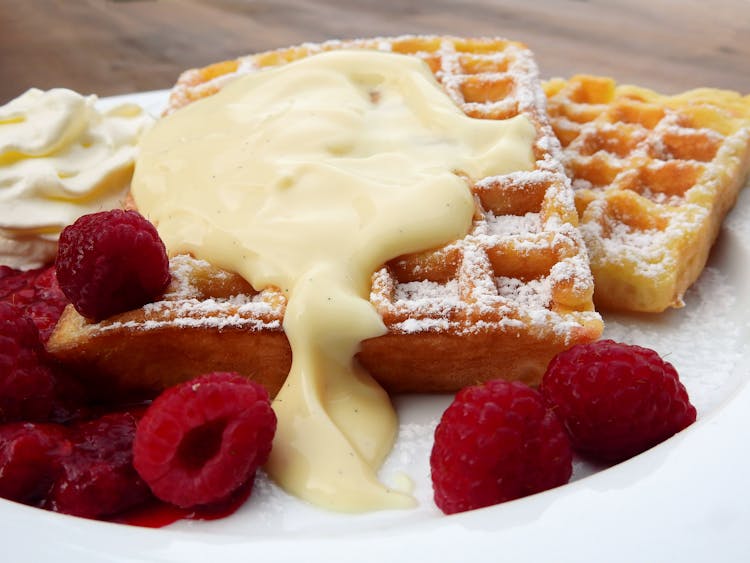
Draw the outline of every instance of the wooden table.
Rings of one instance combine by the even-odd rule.
[[[543,77],[565,76],[578,72],[600,73],[670,93],[702,85],[729,88],[750,94],[750,2],[746,0],[721,0],[714,2],[687,0],[537,0],[528,2],[421,0],[260,0],[195,0],[173,1],[143,0],[0,0],[0,103],[4,103],[32,86],[47,88],[62,86],[102,96],[170,87],[182,70],[243,54],[302,42],[339,38],[416,33],[445,33],[459,35],[498,35],[526,42],[535,52]]]

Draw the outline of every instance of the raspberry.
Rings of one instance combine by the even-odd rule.
[[[90,405],[92,399],[90,389],[61,366],[54,365],[50,367],[54,375],[54,394],[51,411],[46,421],[61,424],[70,423],[92,417]]]
[[[32,285],[35,291],[35,300],[27,308],[26,313],[36,325],[43,343],[47,341],[64,309],[67,304],[68,300],[57,282],[56,271],[54,265],[39,271]]]
[[[21,423],[13,423],[0,426],[0,497],[28,504],[35,504],[44,498],[59,473],[61,459],[69,455],[72,449],[66,428],[58,425]]]
[[[52,370],[44,363],[43,356],[44,352],[37,329],[31,320],[23,314],[21,309],[7,303],[0,303],[0,422],[23,421],[46,421],[53,407],[55,380]]]
[[[202,376],[169,389],[162,393],[147,410],[139,424],[134,445],[134,463],[137,470],[158,498],[184,508],[199,506],[222,501],[254,477],[256,470],[267,460],[276,426],[276,417],[270,406],[268,394],[263,387],[235,373],[216,372]]]
[[[23,270],[16,270],[8,266],[2,265],[0,268],[0,300],[19,305],[26,305],[33,297],[33,291],[28,290],[38,272],[37,270],[21,271]]]
[[[539,392],[519,382],[492,381],[483,385],[462,389],[444,413],[436,430],[430,461],[435,502],[440,509],[447,514],[470,510],[515,499],[564,484],[569,480],[572,472],[572,454],[569,440],[556,416],[546,406]]]
[[[43,506],[50,510],[84,517],[97,518],[109,516],[137,506],[152,498],[149,489],[133,468],[132,445],[136,430],[136,418],[129,412],[107,414],[97,419],[73,425],[70,430],[73,452],[61,460],[60,474],[51,489]]]
[[[115,314],[137,308],[159,297],[169,284],[170,278],[165,247],[153,225],[135,211],[114,210],[82,216],[72,225],[65,228],[60,236],[57,261],[57,277],[63,291],[81,315],[94,320],[100,320]]]
[[[542,392],[569,432],[573,446],[582,455],[601,461],[616,462],[629,458],[663,441],[695,421],[697,412],[691,403],[674,367],[661,359],[655,351],[642,347],[606,340],[576,346],[559,354],[550,362],[542,382]]]
[[[21,307],[36,325],[43,343],[47,340],[68,301],[57,283],[54,266],[26,271],[15,270],[6,266],[0,266],[0,301],[4,301]]]

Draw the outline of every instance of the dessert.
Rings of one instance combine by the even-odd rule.
[[[164,348],[169,342],[169,337],[176,335],[187,327],[206,326],[201,324],[208,322],[210,329],[207,333],[216,334],[217,338],[211,341],[207,349],[209,353],[222,354],[233,350],[224,347],[224,338],[227,334],[222,330],[240,326],[242,330],[247,330],[248,325],[257,337],[259,332],[266,331],[273,332],[275,341],[279,341],[279,326],[282,321],[287,301],[283,294],[283,288],[269,287],[258,292],[241,276],[227,272],[233,268],[225,266],[226,270],[220,269],[216,266],[192,257],[183,254],[175,253],[172,263],[173,272],[179,271],[182,275],[176,277],[169,293],[163,300],[146,306],[141,310],[124,314],[103,323],[92,324],[79,318],[85,327],[95,326],[97,330],[112,330],[117,338],[130,338],[140,330],[146,332],[153,330],[156,336],[152,348],[146,348],[145,353],[154,357],[164,353]],[[481,193],[486,187],[481,186],[481,182],[476,182],[473,186],[476,207],[472,225],[465,236],[456,243],[451,243],[437,251],[431,250],[387,260],[386,265],[382,271],[392,280],[392,284],[395,288],[390,293],[398,292],[398,287],[403,287],[401,302],[404,296],[417,299],[421,298],[420,292],[425,288],[432,289],[433,285],[421,283],[417,278],[424,273],[423,264],[432,265],[439,259],[443,259],[450,252],[461,252],[470,247],[471,241],[483,235],[487,235],[489,227],[477,228],[483,222],[492,226],[493,219],[497,219],[496,208],[486,206],[485,201],[489,198],[493,205],[502,204],[501,198],[509,194],[503,193],[493,201],[491,194]],[[0,451],[0,464],[14,472],[17,462],[23,462],[23,455],[42,456],[51,455],[54,444],[59,443],[65,446],[67,438],[54,437],[50,445],[48,438],[47,428],[37,427],[41,425],[25,425],[17,428],[7,424],[6,428],[9,433],[9,439],[3,443],[9,448],[6,452]],[[17,477],[13,476],[11,481],[0,479],[0,488],[9,485],[9,492],[0,490],[9,497],[15,495],[27,502],[33,502],[40,497],[39,488],[45,488],[50,480],[51,476],[43,474],[39,476],[27,474]],[[119,509],[105,509],[105,513],[99,514],[87,511],[89,507],[85,504],[87,494],[84,486],[82,496],[84,504],[80,504],[80,500],[74,496],[64,502],[58,502],[62,497],[52,501],[47,506],[54,509],[58,509],[67,503],[68,509],[62,510],[74,513],[87,514],[93,516],[105,516],[111,512]],[[142,381],[137,378],[142,374],[135,372],[128,375],[127,381],[121,382],[125,387],[138,387],[145,382],[144,386],[152,391],[165,385],[166,379],[155,379],[149,380],[147,375]],[[394,326],[398,326],[402,329],[424,321],[434,324],[441,321],[437,316],[427,318],[409,318],[405,321],[401,320],[386,322],[387,328],[392,332]],[[170,354],[176,354],[192,351],[188,342],[197,343],[196,333],[186,332],[187,340],[177,342]],[[551,475],[557,469],[553,467],[550,471],[550,479],[540,487],[533,487],[520,493],[524,494],[563,482],[570,473],[557,472],[557,478],[553,479]],[[268,385],[271,389],[275,385],[279,386],[287,373],[276,371],[268,374],[265,369],[258,373],[258,378],[268,377]],[[117,444],[105,435],[101,445],[101,455],[108,455],[107,445],[114,445],[115,449],[119,449],[119,453],[129,452],[129,445]],[[257,346],[245,350],[242,343],[238,344],[238,350],[244,353],[254,354],[258,353],[262,354],[266,352],[263,348],[264,344],[271,340],[260,340]],[[580,312],[590,314],[581,316],[592,322],[588,326],[589,330],[594,329],[598,318],[589,308],[583,307]],[[375,284],[370,296],[372,303],[376,305],[383,314],[383,319],[389,318],[384,315],[390,310],[386,307],[380,307],[381,303],[376,300],[377,294]],[[417,390],[431,389],[430,385],[443,384],[442,379],[437,382],[433,379],[425,379],[426,383],[417,381]],[[476,41],[457,40],[453,47],[458,50],[466,49],[466,44],[472,44],[472,49],[479,49]],[[136,351],[133,342],[128,342],[122,350],[118,361],[127,359],[127,354]],[[426,280],[430,282],[435,282],[434,278],[438,278],[436,285],[442,284],[444,276],[441,270],[437,275],[428,270]],[[382,103],[382,95],[380,91],[374,90],[367,92],[373,104]],[[433,38],[403,38],[404,43],[412,44],[427,40],[427,45],[432,44]],[[323,400],[318,404],[302,404],[303,407],[310,406],[333,410],[330,401]],[[226,362],[230,365],[236,365],[244,359],[225,358],[215,358],[208,361]],[[522,388],[521,384],[513,383],[497,382],[492,384],[493,387]],[[165,307],[168,314],[161,318],[156,319],[148,316]],[[173,322],[176,326],[175,332],[166,332],[160,333],[159,330]],[[489,60],[481,64],[500,64],[497,53],[493,53]],[[376,336],[365,341],[359,356],[360,360],[364,357],[364,349],[370,341],[386,336]],[[99,455],[93,451],[90,459],[81,458],[81,463],[96,462]],[[408,272],[409,277],[403,279],[399,278],[405,265],[413,264]],[[529,469],[532,473],[541,465],[542,469],[551,467],[548,463],[540,464],[532,464]],[[512,51],[519,46],[512,44],[506,44],[501,58],[507,55],[506,51]],[[470,423],[472,430],[477,430],[479,434],[478,441],[482,440],[480,424]],[[303,47],[312,51],[319,49],[335,49],[338,44],[333,47],[307,46]],[[93,350],[93,354],[104,353],[103,340],[94,345],[103,347]],[[23,440],[27,445],[25,450],[19,450],[15,445],[18,440]],[[95,425],[84,423],[86,439]],[[202,456],[205,452],[199,447],[194,451],[189,451],[188,454]],[[398,501],[407,504],[409,499],[406,495],[397,495]],[[492,229],[492,236],[506,235],[505,229],[501,229],[499,234],[496,229]],[[285,337],[282,346],[288,360],[289,350]],[[453,325],[455,318],[450,315],[446,323],[450,328],[457,325]],[[378,44],[379,48],[391,47],[387,41],[381,40]],[[171,114],[178,103],[179,96],[174,95]],[[392,389],[399,389],[398,385],[403,384],[401,380],[392,382]],[[470,103],[462,103],[462,107],[467,111],[476,111],[476,107],[468,110]],[[462,173],[473,181],[476,177],[459,168]],[[471,366],[467,373],[478,373],[478,366]],[[446,39],[440,45],[441,49],[455,40]],[[499,48],[497,42],[489,41],[482,46],[486,48],[487,44],[495,45],[491,48]],[[496,80],[497,76],[485,76],[483,84],[487,84],[487,79]],[[405,350],[402,357],[396,361],[404,361],[410,350]],[[434,366],[439,366],[441,361],[430,358]],[[418,54],[429,59],[432,55],[428,52]],[[460,259],[465,265],[467,261],[465,254],[461,254]],[[353,375],[366,378],[366,374],[356,373],[344,375]],[[412,315],[420,307],[416,307],[406,312]],[[523,287],[528,280],[521,279],[518,285]],[[463,438],[453,436],[453,445]],[[442,81],[447,77],[441,74],[442,70],[437,73]],[[558,461],[565,461],[563,455],[554,458]],[[182,444],[171,444],[175,448],[182,449]],[[177,374],[176,381],[183,378],[185,374]],[[537,140],[537,145],[534,149],[538,152],[541,141]],[[455,498],[450,501],[460,503],[464,500]],[[57,432],[60,428],[50,428],[51,433]],[[371,279],[375,281],[379,278],[377,272]],[[464,385],[453,380],[450,385]],[[356,422],[355,418],[350,418],[344,422]],[[44,473],[48,470],[40,465],[40,471]],[[493,256],[488,253],[490,262],[494,263]],[[128,485],[124,484],[116,488],[126,489]],[[259,288],[265,284],[252,282]],[[219,66],[223,68],[231,69],[232,65]],[[231,81],[225,77],[217,82]],[[563,315],[562,309],[558,309],[555,313]],[[70,313],[69,317],[75,320],[75,314]],[[325,444],[325,440],[320,440],[317,445]],[[569,459],[561,466],[569,466]],[[320,379],[315,382],[313,387],[321,383]],[[376,406],[379,411],[383,405],[382,403]],[[322,380],[323,386],[331,382]],[[378,360],[373,360],[373,365],[378,365]],[[190,440],[191,446],[195,445],[195,440]],[[520,123],[519,130],[523,129],[524,124]],[[147,210],[150,205],[140,206]],[[112,493],[113,489],[109,487],[107,492]],[[377,388],[372,387],[373,392],[377,393]],[[465,58],[468,51],[462,51]],[[512,284],[505,290],[512,290]],[[274,316],[278,311],[282,311],[280,315]],[[257,366],[257,361],[254,357],[250,362],[256,362]],[[517,177],[522,174],[509,174]],[[441,296],[428,295],[429,298]],[[248,278],[252,278],[253,274],[249,273]],[[180,410],[180,406],[176,405],[175,409]],[[439,56],[443,57],[445,53],[441,52]],[[207,73],[216,73],[215,69]],[[523,219],[529,219],[526,213]],[[565,448],[559,448],[558,454]],[[532,311],[535,303],[531,302]],[[201,348],[196,355],[201,355]],[[284,400],[288,395],[281,395]],[[10,457],[11,452],[17,457]],[[498,178],[505,177],[499,173]],[[132,416],[127,413],[124,418]],[[303,434],[297,436],[311,437]],[[386,411],[385,420],[389,415]],[[290,185],[284,185],[285,190]],[[501,281],[496,279],[496,285]],[[548,321],[550,316],[544,316]],[[352,372],[357,369],[352,366]],[[94,482],[94,488],[99,486]],[[518,201],[514,198],[511,203]],[[433,327],[424,330],[433,330]],[[73,329],[78,330],[74,324]],[[432,348],[433,355],[436,350]],[[318,454],[323,450],[319,448]],[[459,492],[459,497],[464,493]],[[289,418],[289,412],[285,415]],[[327,413],[332,419],[331,413]],[[335,424],[340,422],[333,420]],[[480,450],[480,454],[486,453]],[[54,456],[60,455],[54,452]],[[518,193],[514,195],[521,197]],[[147,322],[142,321],[147,318]],[[187,415],[183,420],[187,420]],[[184,388],[191,385],[187,384]],[[529,379],[534,382],[533,378]],[[192,433],[191,429],[188,434]]]
[[[0,264],[23,269],[37,268],[52,262],[56,253],[58,237],[62,229],[83,214],[122,206],[128,190],[137,151],[137,140],[153,119],[135,104],[123,104],[102,113],[95,108],[97,96],[83,96],[70,90],[58,88],[47,91],[31,89],[0,108]]]
[[[395,419],[387,397],[370,376],[390,391],[450,391],[481,380],[504,378],[538,382],[549,359],[562,349],[598,338],[603,326],[591,303],[593,287],[568,180],[559,162],[559,146],[547,121],[535,65],[526,47],[499,39],[409,38],[298,46],[186,74],[174,91],[170,115],[160,121],[144,140],[132,192],[136,207],[156,224],[171,256],[172,287],[161,301],[93,324],[68,308],[49,343],[50,352],[67,363],[82,366],[123,387],[156,390],[207,371],[235,370],[262,383],[274,394],[279,426],[268,470],[283,487],[317,504],[344,511],[412,505],[407,492],[388,490],[374,476],[393,439]],[[306,111],[332,112],[336,125],[364,119],[366,139],[350,138],[348,125],[325,138],[324,183],[305,183],[308,171],[321,172],[315,158],[298,167],[300,153],[320,155],[321,122],[302,119],[297,103]],[[312,207],[328,229],[307,222],[309,209],[326,196],[322,209]],[[250,125],[251,150],[236,137],[240,123]],[[299,205],[286,196],[300,189],[316,194]],[[250,243],[244,237],[250,229],[262,243],[288,240],[285,247]],[[337,476],[333,463],[342,463],[352,475],[348,482]],[[266,186],[275,194],[269,201],[255,194]],[[330,246],[340,255],[319,257]],[[346,179],[344,191],[338,189],[338,173]],[[340,101],[341,82],[351,95]],[[252,173],[240,172],[243,163],[253,164]],[[378,166],[356,168],[369,158]],[[202,99],[174,112],[181,102]],[[279,165],[278,155],[294,155]],[[358,107],[351,115],[339,110]]]
[[[750,168],[750,97],[713,89],[700,89],[669,97],[635,86],[616,85],[610,77],[576,76],[569,80],[555,79],[545,84],[551,122],[562,144],[566,168],[572,180],[581,221],[581,230],[587,244],[595,281],[595,302],[599,308],[652,312],[683,306],[683,295],[701,272],[725,215],[733,205]]]

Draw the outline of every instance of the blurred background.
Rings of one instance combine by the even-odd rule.
[[[182,70],[249,53],[308,41],[412,33],[432,33],[470,36],[497,35],[525,42],[534,50],[543,77],[564,76],[579,72],[596,73],[670,93],[700,86],[724,87],[750,94],[750,0],[687,1],[671,0],[538,0],[530,2],[421,0],[261,0],[0,0],[0,103],[4,103],[31,87],[68,87],[85,94],[107,95],[170,88]]]

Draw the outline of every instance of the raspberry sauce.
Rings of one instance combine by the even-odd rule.
[[[237,511],[249,497],[253,488],[254,479],[250,479],[248,483],[232,494],[228,500],[208,506],[197,508],[184,509],[159,501],[154,501],[111,518],[107,521],[123,524],[151,528],[162,528],[180,520],[215,520],[229,516]]]

